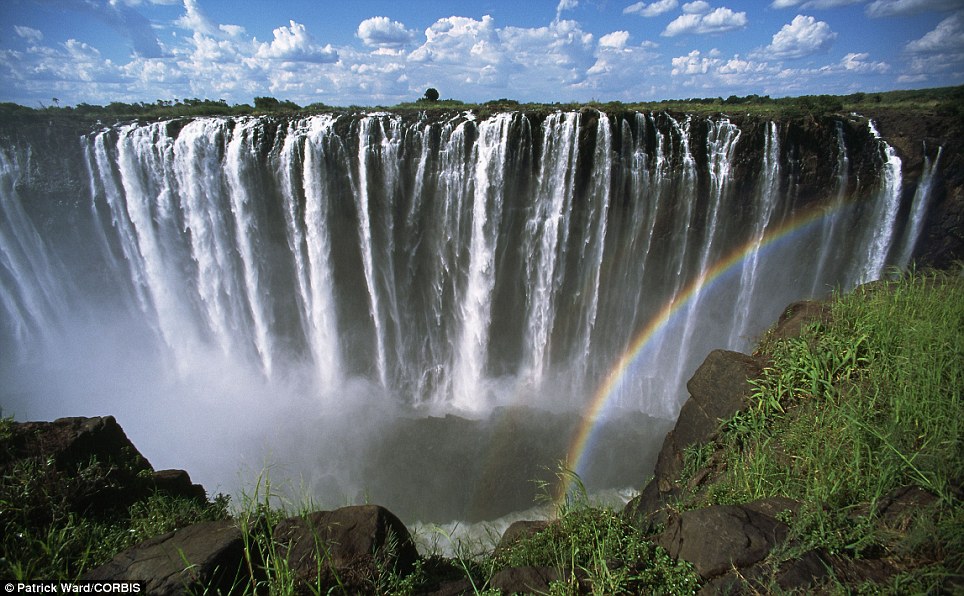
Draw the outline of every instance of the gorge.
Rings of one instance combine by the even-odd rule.
[[[267,468],[275,478],[291,479],[319,502],[376,502],[413,521],[487,520],[532,504],[532,480],[564,458],[593,490],[639,488],[686,395],[682,385],[711,349],[746,350],[790,302],[871,281],[917,261],[939,264],[960,256],[960,235],[948,239],[946,231],[961,212],[959,127],[851,114],[774,120],[738,115],[695,115],[585,110],[494,113],[334,113],[300,117],[216,117],[92,126],[7,122],[0,125],[0,376],[2,413],[24,419],[113,413],[153,463],[184,467],[207,488],[236,492]]]

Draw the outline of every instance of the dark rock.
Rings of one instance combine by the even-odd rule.
[[[503,533],[493,553],[497,554],[505,550],[521,539],[537,534],[548,527],[550,522],[545,520],[537,520],[533,521],[527,520],[519,520],[511,524]]]
[[[800,510],[801,503],[792,499],[777,496],[764,498],[740,505],[744,508],[773,518],[778,518],[781,514],[788,513],[793,516]]]
[[[776,323],[768,332],[769,337],[775,339],[784,339],[798,336],[805,326],[818,321],[826,320],[829,315],[829,304],[825,302],[805,300],[793,303],[786,307]]]
[[[881,499],[878,509],[878,516],[881,522],[887,527],[903,531],[907,528],[913,517],[934,504],[938,501],[938,497],[932,493],[916,486],[904,486],[891,492]]]
[[[202,485],[192,483],[190,476],[185,470],[173,469],[168,470],[154,471],[153,478],[154,487],[156,491],[172,496],[195,500],[202,503],[206,502],[206,492]]]
[[[149,463],[135,448],[113,416],[88,418],[63,418],[50,422],[33,422],[15,423],[0,450],[0,472],[6,472],[19,461],[32,460],[37,463],[37,468],[48,476],[47,481],[51,486],[56,485],[63,491],[68,509],[81,513],[95,515],[111,510],[123,510],[152,490],[150,475],[153,471]]]
[[[121,472],[134,475],[144,470],[151,470],[150,464],[135,448],[113,416],[87,418],[79,417],[61,418],[51,422],[31,422],[15,423],[12,428],[12,434],[6,442],[6,449],[0,452],[0,468],[5,469],[12,461],[32,457],[40,457],[53,460],[57,468],[63,471],[74,471],[94,460],[111,463]]]
[[[250,579],[246,572],[244,543],[241,532],[231,520],[196,523],[195,524],[143,542],[118,554],[108,563],[85,574],[82,579],[93,581],[112,581],[137,580],[146,582],[146,593],[154,595],[179,595],[193,592],[220,593],[227,594]]]
[[[458,596],[473,595],[478,593],[477,589],[468,578],[462,578],[441,582],[434,586],[419,592],[423,596]]]
[[[658,455],[653,478],[641,495],[627,504],[628,518],[644,526],[651,525],[652,517],[676,490],[675,483],[682,469],[684,449],[692,445],[708,442],[717,434],[721,422],[745,408],[745,400],[750,388],[748,380],[759,375],[762,369],[761,364],[753,357],[732,351],[716,350],[710,353],[686,385],[691,397],[683,405],[675,426],[666,436]]]
[[[796,591],[804,593],[813,591],[829,578],[833,568],[831,559],[821,550],[811,550],[799,557],[785,562],[775,571],[765,562],[740,570],[731,570],[706,582],[700,590],[699,595],[716,595],[761,594],[770,592],[774,584],[782,590],[790,592]]]
[[[490,587],[498,589],[504,593],[511,594],[521,593],[526,594],[544,594],[549,592],[549,587],[552,582],[565,579],[558,569],[550,567],[541,567],[527,566],[521,567],[505,568],[496,573],[490,580]]]
[[[397,517],[385,508],[373,505],[346,507],[332,511],[322,511],[283,520],[275,527],[274,537],[287,557],[291,572],[299,583],[316,588],[324,587],[324,591],[339,585],[350,591],[368,591],[382,574],[394,572],[404,575],[412,569],[418,554],[407,529]]]
[[[786,524],[745,506],[719,505],[702,509],[687,511],[671,518],[667,527],[657,538],[657,543],[668,551],[671,556],[681,558],[693,564],[699,574],[706,579],[720,575],[735,567],[740,568],[751,565],[763,559],[778,544],[786,538],[788,531]]]

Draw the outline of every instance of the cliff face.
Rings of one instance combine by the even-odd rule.
[[[922,263],[945,269],[964,255],[964,120],[959,116],[934,114],[926,112],[909,113],[895,110],[879,110],[867,115],[877,122],[882,135],[892,145],[903,160],[908,192],[916,192],[924,172],[937,161],[938,152],[940,156],[932,182],[932,203],[916,253]]]
[[[275,359],[294,351],[317,363],[322,379],[361,375],[404,390],[415,402],[456,399],[467,410],[479,407],[478,383],[491,375],[522,375],[538,387],[555,369],[578,369],[578,384],[602,374],[667,302],[685,298],[692,283],[737,259],[740,281],[721,296],[738,304],[717,327],[716,344],[729,347],[753,332],[748,314],[768,293],[770,309],[834,286],[849,287],[916,260],[940,266],[962,257],[960,123],[933,116],[896,113],[773,122],[749,116],[710,117],[631,112],[608,114],[589,109],[567,113],[496,114],[480,122],[464,113],[439,122],[388,114],[325,115],[306,119],[240,118],[121,124],[96,130],[61,124],[3,123],[2,194],[4,210],[4,340],[36,337],[66,310],[94,299],[116,301],[148,322],[172,349],[195,331],[197,341],[244,348],[269,375]],[[803,254],[781,253],[792,280],[766,280],[770,247],[787,234]],[[679,350],[684,352],[698,321],[684,324]],[[667,396],[659,410],[673,411],[678,398]],[[431,337],[427,344],[413,344],[409,337]],[[689,371],[674,371],[677,386]]]
[[[300,118],[207,118],[97,126],[5,122],[0,128],[0,350],[13,356],[0,364],[4,406],[38,419],[62,414],[39,409],[49,394],[86,404],[92,394],[183,395],[184,402],[236,403],[244,393],[257,406],[287,394],[317,398],[308,409],[335,416],[378,395],[379,418],[393,419],[393,408],[486,416],[500,406],[521,404],[583,414],[588,421],[620,408],[672,420],[682,404],[684,382],[711,348],[742,349],[790,302],[868,281],[920,258],[939,265],[962,256],[959,123],[889,114],[770,121],[749,117],[624,112],[607,114],[587,109],[575,112],[505,113],[483,118],[461,113],[431,121],[414,114],[329,114]],[[336,497],[373,486],[367,479],[335,478]],[[582,429],[586,450],[595,442],[591,429]]]

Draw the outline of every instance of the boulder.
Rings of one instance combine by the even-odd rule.
[[[747,567],[764,559],[775,546],[785,540],[789,530],[786,524],[758,511],[756,507],[742,505],[717,505],[701,509],[685,511],[670,518],[666,528],[656,539],[657,544],[665,548],[672,557],[681,558],[691,563],[705,580],[721,575],[731,569]]]
[[[20,461],[34,461],[39,474],[43,475],[48,488],[56,486],[63,493],[68,509],[79,513],[96,515],[111,510],[124,510],[137,500],[147,495],[152,488],[150,476],[153,472],[151,465],[135,448],[113,416],[88,418],[75,417],[58,419],[52,422],[33,422],[15,423],[0,447],[0,473],[5,473]]]
[[[701,595],[717,595],[760,594],[771,592],[774,584],[783,591],[794,593],[811,593],[828,580],[833,572],[834,559],[821,550],[811,550],[796,558],[786,561],[776,569],[766,562],[762,562],[747,568],[736,570],[731,570],[704,583],[699,593]]]
[[[497,554],[507,549],[519,540],[536,534],[542,531],[548,527],[550,522],[546,520],[520,520],[512,523],[503,533],[498,544],[497,544],[493,553]]]
[[[285,553],[291,572],[299,584],[324,590],[339,587],[350,592],[372,591],[374,583],[385,574],[392,573],[403,575],[411,571],[419,555],[405,525],[387,509],[374,505],[344,507],[333,511],[321,511],[282,520],[275,528],[273,535],[281,552]]]
[[[246,569],[244,541],[240,529],[229,519],[195,524],[145,541],[120,553],[107,563],[86,573],[82,579],[93,581],[112,581],[137,580],[146,582],[146,593],[154,595],[180,595],[188,593],[229,593],[250,579]]]
[[[204,504],[207,499],[206,492],[202,485],[193,483],[187,471],[178,469],[154,471],[152,478],[155,491],[172,496],[194,500]]]
[[[557,568],[549,567],[524,566],[526,567],[512,567],[503,569],[492,576],[489,583],[490,587],[500,590],[506,594],[547,594],[551,583],[565,579],[563,575]]]
[[[627,505],[626,516],[635,523],[650,527],[653,523],[652,517],[667,499],[676,492],[675,483],[682,469],[684,449],[692,445],[705,443],[712,439],[718,431],[721,421],[729,418],[746,407],[745,401],[750,389],[749,380],[759,375],[762,369],[761,363],[751,356],[726,350],[716,350],[710,353],[686,385],[690,396],[684,404],[674,427],[666,436],[658,456],[653,478],[642,494]]]

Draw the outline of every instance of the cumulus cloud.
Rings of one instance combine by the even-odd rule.
[[[184,0],[184,7],[185,13],[175,21],[178,26],[193,32],[198,32],[208,35],[216,34],[217,29],[207,17],[199,6],[196,0]]]
[[[43,33],[36,29],[25,26],[14,26],[15,34],[31,43],[39,43],[43,38]]]
[[[269,43],[262,43],[258,50],[257,57],[292,62],[312,62],[321,63],[334,62],[338,60],[338,53],[329,45],[322,47],[315,45],[306,30],[305,26],[292,20],[289,27],[279,27],[273,30],[274,39]]]
[[[914,14],[929,11],[953,10],[961,8],[961,0],[875,0],[866,6],[865,12],[868,16],[876,18],[883,17]]]
[[[416,32],[408,29],[400,22],[391,20],[383,16],[377,16],[364,20],[359,24],[356,35],[366,45],[372,47],[398,49],[412,43],[415,38]]]
[[[426,41],[409,55],[410,59],[416,62],[430,62],[446,64],[457,64],[463,61],[463,56],[471,55],[477,57],[484,55],[486,47],[493,47],[497,42],[494,20],[490,15],[484,15],[481,21],[467,17],[453,16],[440,19],[427,28],[425,32]]]
[[[905,49],[910,52],[917,53],[964,52],[964,12],[957,12],[941,21],[937,26],[922,37],[906,44]]]
[[[698,14],[708,12],[711,8],[710,4],[704,0],[696,0],[692,2],[686,3],[682,6],[683,13],[693,13]]]
[[[561,15],[563,11],[572,10],[577,8],[579,3],[578,0],[560,0],[557,6],[556,12],[556,16],[557,20],[561,19]]]
[[[661,35],[669,37],[684,34],[708,34],[725,32],[745,27],[748,21],[745,12],[735,12],[728,8],[720,7],[706,14],[690,13],[682,15],[667,25]]]
[[[881,62],[873,62],[868,60],[870,53],[847,53],[841,60],[839,64],[847,71],[858,73],[887,73],[890,69],[889,63]]]
[[[709,57],[704,57],[699,50],[693,50],[685,56],[676,57],[672,59],[672,69],[671,74],[675,76],[688,75],[705,74],[720,64],[721,60],[717,58]]]
[[[827,51],[837,37],[837,33],[833,32],[827,22],[819,21],[810,16],[797,15],[791,23],[783,26],[781,30],[773,36],[771,44],[765,48],[764,52],[768,55],[778,58],[796,59]]]
[[[627,31],[616,31],[602,36],[599,40],[599,46],[614,49],[621,49],[625,47],[630,36]]]
[[[678,0],[658,0],[648,4],[644,2],[638,2],[623,9],[623,14],[637,14],[644,17],[654,17],[665,13],[675,9],[678,5]]]

